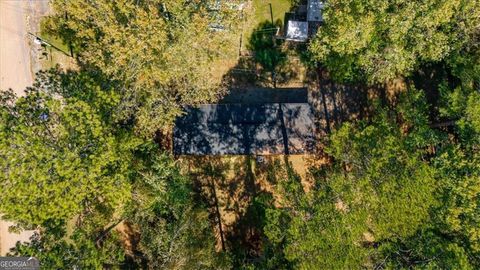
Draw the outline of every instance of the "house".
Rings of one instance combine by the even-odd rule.
[[[247,155],[306,154],[314,151],[315,138],[313,114],[310,105],[306,102],[294,103],[300,101],[298,97],[291,99],[287,97],[297,94],[295,91],[292,95],[287,94],[283,97],[268,100],[267,95],[262,95],[253,103],[232,103],[210,104],[186,108],[186,113],[176,121],[173,134],[173,151],[175,155]],[[292,101],[289,103],[282,103],[288,99]],[[305,94],[306,98],[306,91],[297,91]],[[230,98],[229,102],[237,100]],[[289,90],[276,90],[280,92]],[[241,99],[246,98],[239,95]]]

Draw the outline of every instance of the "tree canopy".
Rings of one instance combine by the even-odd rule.
[[[142,141],[133,138],[120,128],[110,125],[106,120],[106,112],[101,112],[105,107],[114,106],[119,102],[119,97],[109,89],[103,89],[91,79],[86,76],[72,77],[68,75],[52,76],[45,74],[45,82],[41,77],[34,86],[27,90],[27,95],[16,100],[9,92],[2,92],[0,142],[0,166],[2,170],[0,185],[5,191],[0,199],[1,211],[17,221],[34,227],[61,220],[67,220],[98,203],[111,208],[123,203],[130,186],[128,179],[131,159],[130,151]],[[67,88],[69,92],[62,100],[54,97],[59,94]]]
[[[323,15],[325,23],[320,28],[317,35],[311,45],[310,49],[315,59],[327,67],[337,79],[349,81],[366,79],[371,83],[382,83],[400,76],[408,76],[422,64],[435,62],[446,61],[452,66],[456,66],[458,70],[468,76],[476,76],[464,68],[475,64],[478,71],[478,54],[469,54],[474,50],[478,51],[478,25],[480,21],[480,3],[476,1],[457,0],[399,1],[380,0],[358,1],[331,0],[327,2]]]
[[[190,105],[214,101],[225,92],[221,83],[223,73],[216,72],[217,66],[229,60],[235,60],[237,55],[238,19],[241,14],[238,4],[243,1],[235,1],[217,6],[215,1],[196,1],[173,0],[135,1],[131,0],[113,1],[101,0],[93,1],[73,0],[75,1],[56,0],[51,3],[54,12],[45,23],[52,33],[61,37],[67,42],[73,45],[82,66],[99,69],[111,79],[121,81],[122,98],[118,117],[122,120],[135,119],[139,133],[147,136],[171,126],[176,116],[180,114],[182,105]]]
[[[405,94],[394,111],[384,108],[378,110],[371,120],[345,124],[331,135],[327,151],[335,160],[333,166],[317,171],[315,189],[308,194],[304,192],[300,183],[285,179],[288,188],[283,188],[287,199],[281,208],[270,209],[266,219],[265,233],[270,242],[280,245],[283,255],[294,269],[324,268],[328,269],[359,268],[439,268],[474,269],[479,266],[478,254],[479,182],[478,132],[472,135],[473,130],[465,131],[464,126],[470,127],[474,123],[469,116],[469,103],[463,105],[462,119],[457,124],[459,138],[464,138],[460,144],[446,134],[429,126],[427,110],[428,106],[421,91],[412,88]],[[469,136],[463,137],[462,132],[467,132]]]
[[[9,91],[1,92],[0,107],[0,167],[2,172],[0,184],[4,191],[0,201],[0,210],[4,218],[17,222],[18,229],[30,228],[37,230],[29,244],[18,243],[12,254],[38,257],[42,262],[42,266],[51,269],[63,269],[75,266],[84,269],[100,269],[119,266],[138,267],[145,265],[153,269],[160,267],[178,267],[182,269],[217,268],[229,263],[215,252],[213,235],[204,206],[193,201],[192,188],[187,177],[180,174],[180,169],[168,154],[162,153],[152,141],[135,135],[131,126],[111,120],[120,98],[101,77],[87,72],[64,72],[54,70],[39,74],[33,87],[27,89],[25,96],[17,98]],[[138,248],[127,248],[128,237],[120,233],[118,225],[132,228],[131,237],[140,237]]]
[[[37,74],[35,83],[25,91],[25,96],[17,97],[10,91],[0,91],[0,212],[3,218],[16,222],[16,229],[36,229],[30,243],[18,243],[10,254],[38,257],[45,269],[347,269],[480,269],[480,2],[476,0],[426,0],[422,1],[388,0],[327,0],[322,24],[304,56],[329,70],[333,77],[326,87],[333,88],[331,99],[350,97],[343,86],[336,88],[335,84],[341,82],[381,85],[392,79],[405,76],[405,89],[387,102],[365,93],[368,112],[349,122],[340,123],[319,144],[322,150],[308,157],[304,179],[296,172],[288,154],[282,162],[246,157],[245,164],[225,163],[216,158],[195,157],[193,162],[178,162],[154,135],[171,127],[184,106],[215,101],[223,94],[222,73],[214,71],[236,57],[241,0],[225,1],[203,0],[52,0],[53,13],[44,20],[46,29],[73,46],[78,65],[76,72],[54,69]],[[248,48],[255,51],[254,60],[273,75],[288,57],[271,34],[272,23],[261,23],[254,31]],[[421,78],[428,89],[421,89],[416,76],[432,65],[442,72],[437,78]],[[323,92],[323,106],[339,108],[336,100],[327,101]],[[237,174],[234,182],[227,181],[227,174]],[[309,66],[308,76],[321,70]],[[203,173],[208,175],[208,184],[201,183]],[[222,252],[215,246],[219,239],[222,245]]]

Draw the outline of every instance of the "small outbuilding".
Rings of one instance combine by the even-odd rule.
[[[298,41],[306,41],[308,38],[308,22],[304,21],[299,21],[289,20],[287,25],[286,38],[287,40]]]
[[[320,26],[323,22],[323,10],[325,6],[325,0],[303,0],[296,8],[293,12],[289,12],[285,14],[284,39],[299,42],[305,42],[313,36],[315,36]]]

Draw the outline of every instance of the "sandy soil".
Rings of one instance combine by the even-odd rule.
[[[262,156],[261,161],[254,156],[183,156],[178,159],[191,174],[194,181],[195,188],[208,205],[213,226],[217,239],[217,249],[222,250],[221,238],[240,239],[250,242],[249,238],[256,236],[252,234],[252,224],[256,224],[255,214],[252,210],[252,200],[262,194],[271,195],[274,199],[276,204],[281,203],[282,197],[278,190],[280,181],[284,181],[288,176],[286,170],[285,162],[287,161],[293,170],[292,176],[299,180],[307,193],[312,184],[312,177],[308,170],[309,166],[317,166],[325,161],[313,155],[291,155],[287,157],[280,155]]]
[[[27,242],[34,231],[30,231],[30,230],[23,231],[19,234],[7,231],[9,227],[14,225],[14,223],[2,220],[0,220],[0,256],[5,256],[9,251],[12,247],[14,247],[17,241],[23,242]]]
[[[31,70],[37,70],[38,62],[30,59],[37,59],[36,52],[39,49],[34,46],[31,38],[27,32],[37,32],[39,27],[38,23],[40,18],[48,9],[48,0],[0,0],[0,89],[5,90],[11,88],[18,96],[23,95],[24,89],[32,84],[34,72]],[[23,242],[28,240],[34,231],[24,231],[19,234],[8,232],[8,228],[15,224],[0,219],[0,256],[4,256],[8,252],[10,248],[14,247],[17,241]]]
[[[31,85],[33,80],[31,69],[30,53],[28,37],[27,18],[30,8],[27,1],[4,0],[0,0],[0,89],[5,89],[12,88],[17,95],[21,95],[26,87]]]

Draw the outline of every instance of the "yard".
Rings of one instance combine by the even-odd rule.
[[[57,66],[66,70],[71,69],[76,69],[77,67],[74,58],[70,56],[70,49],[68,45],[64,43],[61,39],[51,34],[46,30],[46,26],[44,24],[40,24],[39,32],[37,34],[42,40],[52,45],[53,46],[47,46],[39,47],[36,53],[37,61],[39,65],[38,69],[48,69],[53,68]]]
[[[291,6],[291,0],[254,0],[253,2],[254,14],[248,22],[244,25],[243,36],[246,39],[250,38],[255,28],[262,23],[266,21],[271,22],[272,14],[274,23],[280,20],[282,25],[284,19],[285,13],[289,11]],[[270,13],[270,3],[272,8],[272,13]]]
[[[299,181],[306,191],[311,187],[312,176],[307,168],[318,167],[327,161],[315,155],[301,154],[299,155],[270,155],[266,156],[244,155],[186,156],[180,156],[179,161],[192,177],[197,193],[208,206],[210,214],[210,219],[215,229],[218,249],[232,249],[237,244],[248,247],[251,252],[259,251],[260,247],[256,245],[260,236],[257,219],[261,218],[255,210],[255,206],[259,200],[268,200],[278,207],[282,202],[282,183],[288,180]],[[284,74],[287,79],[278,89],[271,88],[271,82],[262,79],[262,66],[248,55],[240,57],[238,64],[233,70],[245,71],[252,70],[257,75],[247,79],[251,74],[247,72],[234,73],[234,83],[229,87],[242,89],[242,101],[235,101],[243,103],[261,102],[260,93],[258,86],[269,87],[268,91],[281,91],[286,87],[304,87],[305,68],[301,62],[296,52],[281,42],[280,46],[274,45],[272,50],[282,50],[282,54],[286,61],[278,67],[279,77]],[[241,50],[251,49],[250,43],[255,30],[266,23],[271,23],[271,14],[276,25],[282,26],[285,14],[291,7],[291,0],[253,0],[254,15],[251,19],[244,22],[242,34]],[[289,97],[285,102],[294,102],[295,98]],[[227,103],[233,102],[226,97]],[[272,15],[270,11],[270,2],[272,9]],[[247,82],[238,84],[239,81]]]
[[[222,249],[222,239],[237,239],[249,245],[252,250],[256,250],[254,238],[257,236],[254,218],[258,218],[252,208],[258,200],[271,200],[277,207],[281,202],[281,183],[289,179],[301,182],[305,190],[308,190],[311,184],[311,176],[307,169],[311,166],[323,162],[312,155],[273,155],[260,157],[250,156],[184,156],[179,158],[179,162],[186,168],[194,181],[197,191],[210,208],[211,220],[214,226],[217,238],[217,248]]]
[[[266,20],[271,21],[270,3],[272,7],[273,21],[275,22],[279,20],[283,21],[285,13],[289,11],[291,6],[291,0],[254,0],[253,3],[255,10],[255,14],[254,18],[255,26],[262,22]]]

